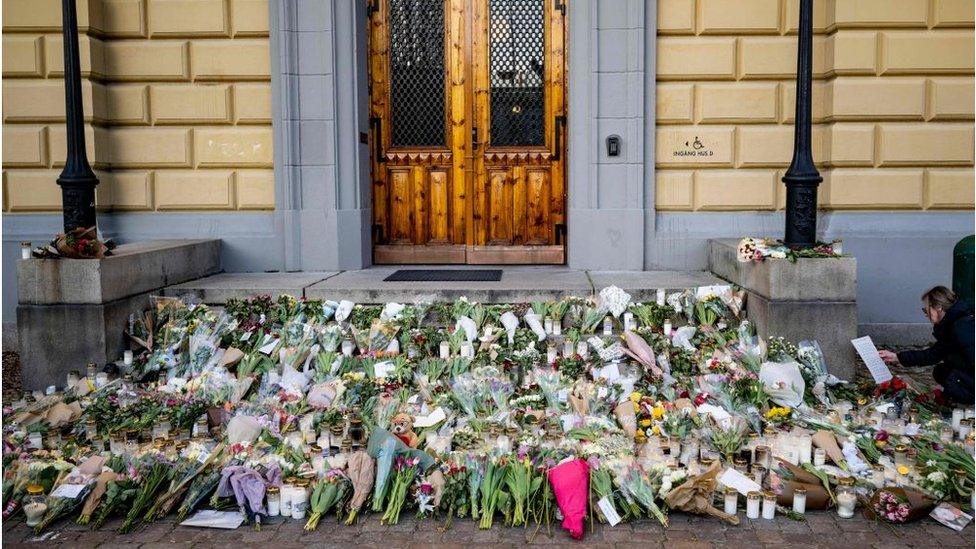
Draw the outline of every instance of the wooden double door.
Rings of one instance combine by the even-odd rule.
[[[565,0],[372,0],[370,9],[369,58],[374,263],[468,263],[487,264],[532,263],[562,264],[565,260],[565,157],[566,141]]]

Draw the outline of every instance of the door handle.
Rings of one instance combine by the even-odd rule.
[[[476,127],[472,127],[472,150],[477,150],[479,146],[478,128]]]
[[[555,130],[554,142],[555,150],[552,156],[552,160],[557,161],[561,160],[561,151],[563,146],[562,141],[562,134],[566,121],[566,117],[563,115],[559,115],[554,118]]]
[[[371,117],[370,122],[373,129],[374,147],[374,155],[376,162],[381,163],[384,161],[383,155],[382,132],[382,119],[379,117]]]

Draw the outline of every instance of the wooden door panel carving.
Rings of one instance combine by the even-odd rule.
[[[375,262],[563,263],[566,255],[556,227],[565,224],[564,143],[565,71],[564,66],[565,16],[550,0],[377,0],[378,10],[371,15],[369,57]]]

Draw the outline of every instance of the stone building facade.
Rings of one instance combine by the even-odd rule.
[[[221,237],[226,271],[310,271],[364,268],[372,264],[371,132],[367,32],[372,3],[365,0],[78,0],[89,157],[100,179],[97,198],[102,232],[124,241],[180,237]],[[566,263],[570,268],[614,270],[704,269],[709,238],[781,235],[785,192],[780,180],[791,158],[798,0],[564,0],[566,31]],[[916,298],[927,285],[949,282],[952,244],[974,230],[974,6],[971,0],[814,0],[814,156],[822,173],[820,226],[823,239],[844,238],[846,250],[857,257],[859,319],[866,333],[925,334]],[[60,190],[55,183],[65,152],[59,0],[3,0],[3,189],[4,323],[13,321],[15,260],[22,240],[43,242],[60,228]],[[619,135],[619,155],[608,156],[605,139]]]

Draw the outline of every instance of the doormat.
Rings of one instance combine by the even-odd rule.
[[[386,277],[383,281],[396,282],[491,282],[500,281],[502,274],[502,269],[469,270],[465,269],[401,269]]]

